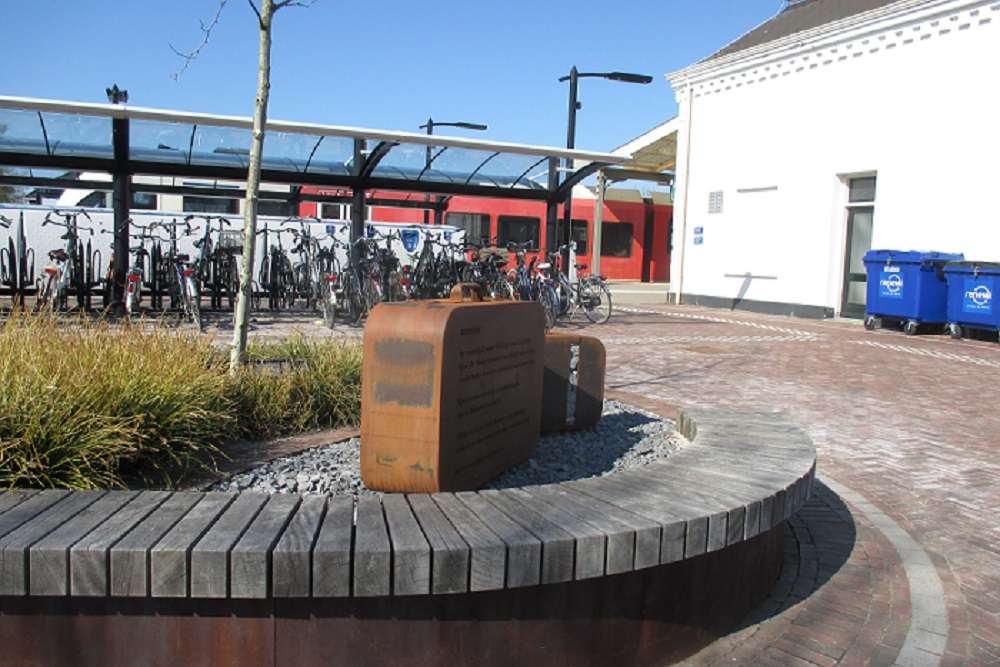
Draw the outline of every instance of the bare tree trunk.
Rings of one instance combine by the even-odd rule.
[[[259,39],[259,72],[256,102],[253,120],[253,133],[250,151],[244,210],[243,260],[240,273],[238,298],[234,316],[234,335],[230,353],[230,375],[237,375],[245,362],[253,272],[255,258],[258,202],[261,176],[261,161],[264,142],[270,84],[271,27],[276,6],[274,0],[263,0],[258,14],[260,34]]]

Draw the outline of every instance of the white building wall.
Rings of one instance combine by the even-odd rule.
[[[838,27],[833,35],[802,37],[793,43],[715,66],[695,66],[671,76],[680,104],[678,213],[675,246],[683,242],[683,261],[675,262],[671,283],[682,294],[814,306],[839,310],[843,282],[846,227],[847,177],[878,174],[872,247],[963,252],[970,258],[1000,261],[1000,220],[991,190],[1000,183],[995,157],[1000,147],[1000,97],[990,75],[1000,61],[1000,5],[994,2],[900,2],[907,8],[873,22]],[[722,192],[722,213],[709,213],[709,199],[712,192]]]

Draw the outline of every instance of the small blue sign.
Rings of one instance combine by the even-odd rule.
[[[703,227],[699,226],[694,228],[694,234],[698,235],[702,235],[703,233]]]
[[[884,298],[895,299],[903,299],[904,293],[904,282],[899,267],[886,267],[881,270],[879,280],[879,296]]]
[[[336,234],[338,228],[334,225],[328,224],[326,226],[326,233],[331,236]]]
[[[401,231],[401,240],[406,251],[411,253],[415,251],[419,241],[419,234],[418,230],[409,229]]]
[[[994,286],[992,278],[984,277],[966,278],[964,282],[964,291],[962,305],[962,312],[988,316],[992,314],[992,305]]]
[[[702,245],[703,243],[703,236],[699,235],[695,235],[694,240],[693,239],[694,245]]]

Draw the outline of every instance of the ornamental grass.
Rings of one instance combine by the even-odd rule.
[[[0,327],[0,488],[44,488],[99,489],[147,485],[170,486],[191,468],[212,468],[225,453],[225,445],[236,439],[257,439],[317,428],[358,423],[360,411],[360,346],[331,342],[291,341],[251,347],[253,357],[281,356],[289,360],[287,369],[272,373],[250,365],[234,379],[228,374],[228,353],[212,345],[209,337],[146,323],[123,325],[87,318],[13,312]]]

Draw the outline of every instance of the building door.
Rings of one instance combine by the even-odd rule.
[[[841,310],[841,316],[863,318],[866,312],[866,286],[867,278],[863,260],[864,256],[872,247],[872,240],[875,194],[875,176],[860,178],[849,180],[849,197],[847,212],[845,264]]]

